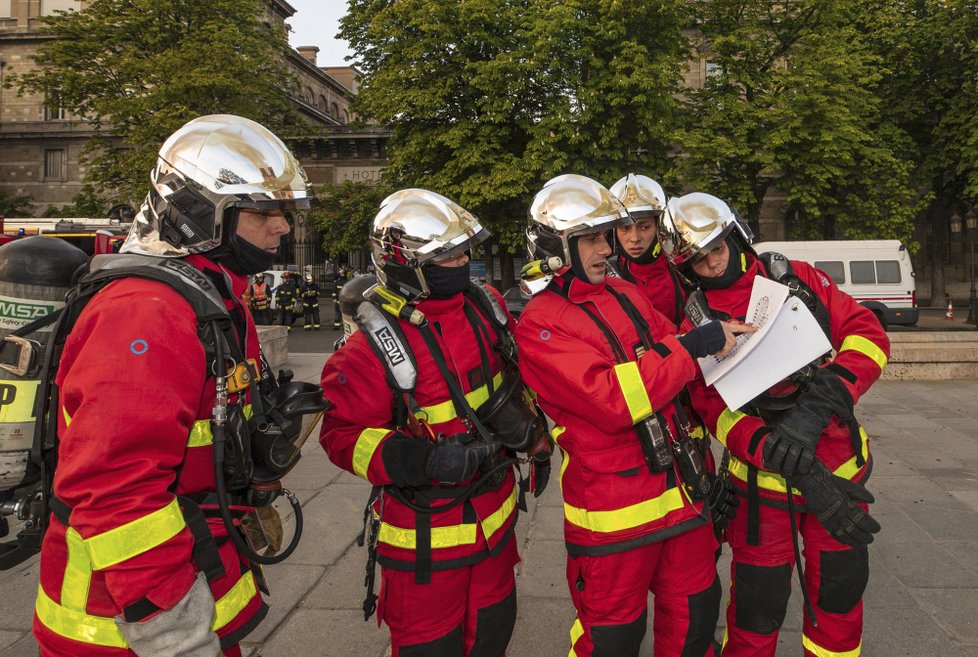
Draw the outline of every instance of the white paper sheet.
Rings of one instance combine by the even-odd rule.
[[[794,372],[831,350],[831,345],[815,318],[802,301],[796,297],[788,296],[786,287],[759,276],[755,281],[747,317],[759,330],[744,341],[733,358],[719,359],[699,359],[705,378],[709,368],[710,376],[706,383],[712,384],[730,409],[737,409]]]

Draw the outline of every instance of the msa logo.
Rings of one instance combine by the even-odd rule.
[[[388,327],[384,327],[374,333],[385,353],[388,359],[392,365],[397,365],[401,363],[405,360],[405,356],[398,343]]]
[[[0,299],[0,317],[5,318],[31,321],[47,315],[55,310],[55,306],[51,305],[44,305],[14,301],[7,299]]]

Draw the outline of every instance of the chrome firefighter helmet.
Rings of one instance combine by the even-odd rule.
[[[156,165],[151,173],[151,188],[143,205],[135,218],[129,235],[121,251],[175,257],[214,250],[233,235],[237,209],[247,208],[263,211],[279,210],[288,215],[308,208],[313,194],[303,169],[285,144],[265,127],[249,119],[233,115],[208,115],[191,120],[167,139],[161,147]]]
[[[692,265],[707,254],[736,229],[748,248],[754,236],[748,227],[740,221],[736,213],[721,199],[706,193],[695,192],[679,197],[675,197],[670,200],[660,228],[660,239],[664,250],[671,264],[684,268]]]
[[[571,240],[586,234],[608,231],[620,225],[626,225],[634,223],[624,206],[607,188],[591,178],[574,174],[566,174],[554,178],[547,182],[534,198],[529,211],[529,225],[527,229],[528,248],[533,259],[560,257],[565,265],[573,263],[576,257],[576,249],[572,249]]]
[[[427,298],[431,291],[425,276],[425,267],[437,260],[442,260],[469,250],[490,235],[474,215],[444,196],[427,190],[413,188],[396,191],[384,200],[373,222],[371,238],[373,263],[381,285],[411,301]]]
[[[662,216],[666,209],[666,195],[660,184],[647,176],[630,173],[611,186],[610,190],[623,204],[630,214],[635,219],[642,217],[644,212],[656,217]]]

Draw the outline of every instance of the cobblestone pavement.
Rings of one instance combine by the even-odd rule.
[[[869,657],[937,655],[944,657],[978,656],[978,381],[920,382],[887,381],[878,383],[859,404],[860,417],[871,436],[876,468],[869,485],[878,500],[871,510],[883,525],[883,531],[871,548],[871,579],[865,599],[866,616],[862,655]],[[245,655],[268,657],[383,657],[388,647],[386,630],[362,619],[364,550],[354,545],[369,485],[331,465],[313,438],[304,448],[304,458],[285,482],[302,499],[306,529],[298,550],[286,563],[266,568],[272,594],[270,615],[244,645]],[[529,511],[521,516],[517,531],[523,561],[518,567],[519,615],[509,657],[542,657],[567,655],[573,611],[565,584],[560,492],[555,479],[540,501],[530,501]],[[38,653],[29,631],[37,579],[36,557],[17,569],[0,574],[0,657],[24,657]],[[794,594],[780,638],[779,655],[800,655],[801,600]],[[293,353],[288,361],[298,378],[317,380],[325,355]],[[730,560],[725,554],[718,566],[726,588]],[[652,655],[649,639],[642,655]]]

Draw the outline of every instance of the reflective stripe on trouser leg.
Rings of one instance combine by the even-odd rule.
[[[731,520],[727,530],[727,539],[732,551],[730,599],[726,611],[727,627],[722,657],[774,657],[777,647],[778,633],[784,618],[790,593],[792,568],[794,563],[794,556],[788,511],[759,505],[760,540],[758,545],[748,545],[748,514],[739,513]]]
[[[713,557],[716,547],[716,539],[710,524],[704,524],[682,534],[663,541],[659,562],[651,584],[654,608],[654,640],[653,651],[656,657],[710,657],[714,654],[712,644],[718,618],[721,589]]]
[[[856,657],[860,656],[863,619],[862,596],[869,578],[868,548],[864,547],[854,549],[839,543],[827,533],[815,517],[809,514],[802,514],[800,528],[804,543],[805,577],[818,623],[817,627],[812,626],[806,616],[803,625],[802,643],[805,655],[817,657]]]

